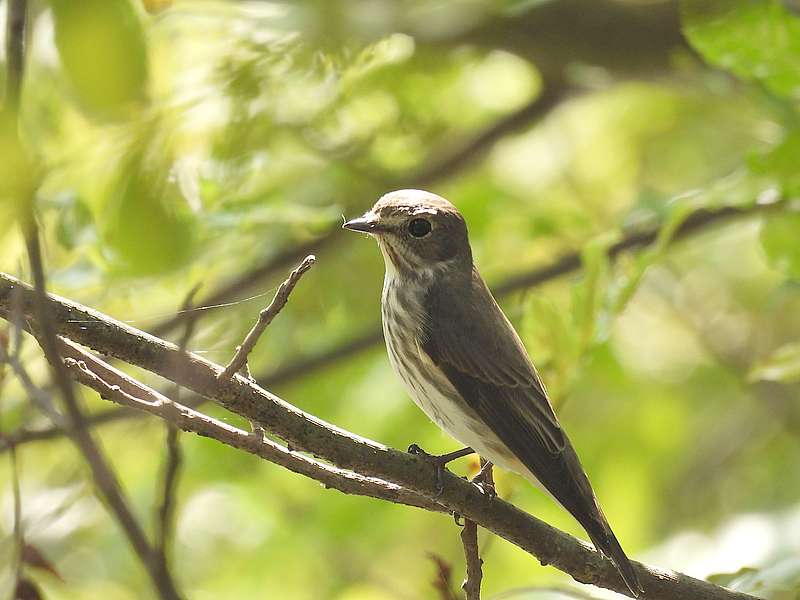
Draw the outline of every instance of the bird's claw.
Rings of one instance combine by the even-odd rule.
[[[457,512],[454,511],[452,514],[454,521],[457,526],[462,527],[464,526],[463,516]]]
[[[434,500],[438,499],[444,493],[444,478],[445,466],[450,459],[450,454],[442,455],[434,455],[427,452],[414,442],[408,448],[408,452],[424,459],[432,464],[436,470],[436,482],[435,491],[433,497]]]

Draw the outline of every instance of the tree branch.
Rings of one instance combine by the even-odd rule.
[[[291,471],[319,481],[327,488],[336,489],[344,493],[372,497],[435,511],[444,511],[442,507],[424,496],[410,492],[398,486],[374,477],[364,477],[353,472],[337,468],[291,450],[265,437],[262,432],[248,432],[196,411],[189,407],[170,400],[165,396],[137,381],[87,352],[66,338],[60,337],[60,347],[69,371],[76,380],[97,392],[104,398],[124,406],[136,409],[158,417],[185,431],[215,440],[233,448],[244,451],[274,463]]]
[[[227,381],[220,381],[218,375],[224,368],[193,354],[182,356],[176,346],[71,301],[52,296],[47,301],[47,311],[52,317],[59,334],[105,354],[153,372],[215,401],[232,412],[260,425],[292,446],[324,459],[339,468],[392,483],[412,493],[434,499],[437,493],[437,470],[423,458],[393,449],[340,429],[306,413],[238,375]],[[437,500],[446,510],[460,514],[535,556],[544,564],[554,565],[578,581],[629,594],[615,567],[585,543],[546,524],[498,498],[488,498],[472,484],[445,472],[443,491]],[[634,562],[648,600],[671,600],[677,597],[701,600],[753,600],[752,596],[730,590],[674,572],[663,572]],[[31,288],[11,276],[0,274],[0,316],[7,317],[11,293],[21,288],[23,312],[31,319],[34,294]],[[86,372],[72,364],[71,373]]]

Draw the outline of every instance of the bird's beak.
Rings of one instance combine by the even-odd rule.
[[[342,227],[353,231],[362,232],[370,234],[379,232],[380,230],[378,217],[370,211],[366,213],[362,216],[345,222]]]

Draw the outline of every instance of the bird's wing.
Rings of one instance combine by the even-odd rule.
[[[539,455],[543,449],[552,456],[562,453],[566,444],[566,439],[547,397],[546,391],[531,362],[519,337],[494,300],[477,272],[474,270],[467,296],[449,304],[444,300],[449,294],[434,293],[429,295],[427,310],[429,318],[421,346],[435,364],[441,369],[470,406],[520,459]]]
[[[473,270],[471,282],[467,289],[448,290],[449,294],[429,293],[426,308],[428,313],[420,346],[434,364],[440,368],[462,398],[493,432],[539,481],[585,528],[596,548],[614,561],[632,593],[638,597],[641,587],[636,573],[614,535],[597,502],[587,476],[575,452],[561,428],[549,402],[546,392],[516,332],[495,301],[477,271]],[[463,292],[465,296],[448,303],[454,292]]]

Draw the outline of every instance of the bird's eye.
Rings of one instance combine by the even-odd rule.
[[[420,238],[424,237],[430,233],[432,228],[431,223],[425,219],[419,218],[410,221],[408,225],[408,231],[413,237]]]

